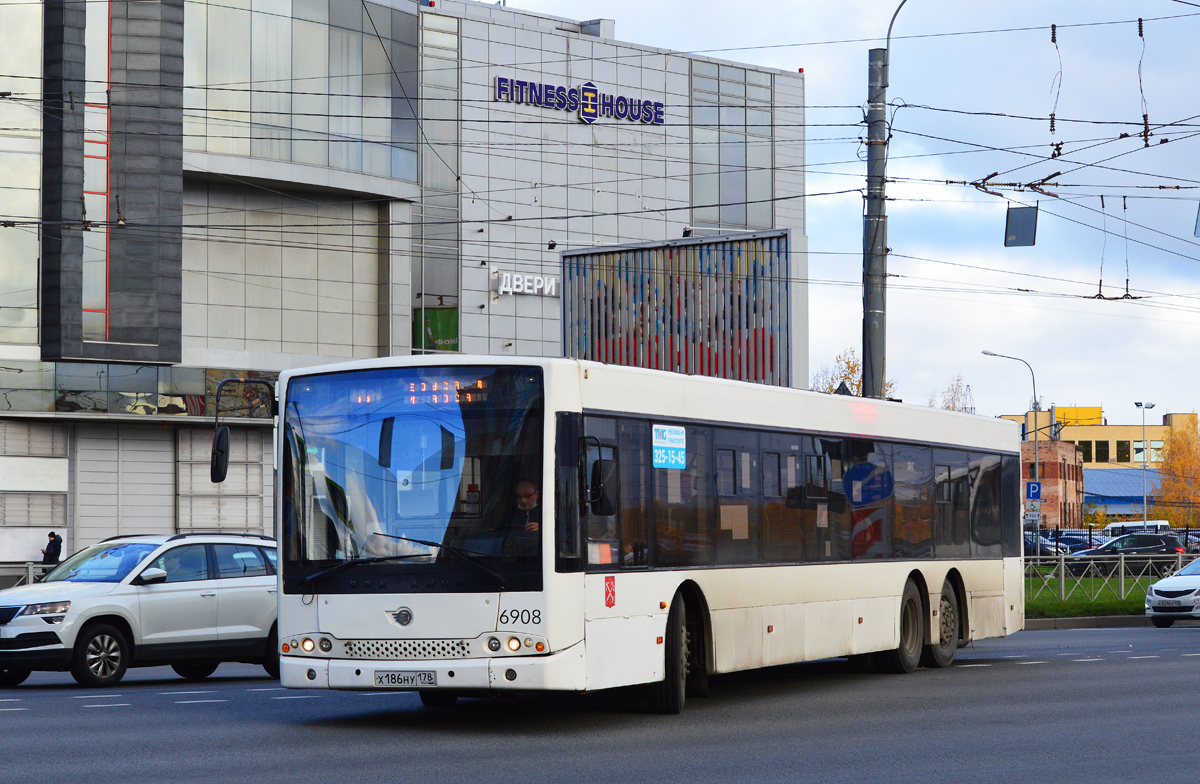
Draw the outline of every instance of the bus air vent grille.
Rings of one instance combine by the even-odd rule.
[[[412,639],[410,640],[350,640],[345,643],[346,657],[354,659],[395,660],[421,660],[471,658],[472,641],[449,639]]]

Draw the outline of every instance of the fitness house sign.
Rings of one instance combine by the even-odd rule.
[[[495,80],[495,100],[501,102],[512,102],[577,113],[581,122],[592,123],[602,117],[654,125],[664,125],[664,104],[625,96],[603,93],[592,82],[586,82],[578,87],[568,88],[564,86],[509,78],[498,76]]]

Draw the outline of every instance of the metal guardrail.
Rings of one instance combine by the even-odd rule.
[[[41,573],[42,564],[29,561],[22,562],[14,561],[12,562],[0,562],[0,588],[8,588],[26,584],[32,584]]]
[[[1146,585],[1143,580],[1155,580],[1175,573],[1196,559],[1196,555],[1178,553],[1173,555],[1103,556],[1080,558],[1068,555],[1046,556],[1025,556],[1024,569],[1027,588],[1026,600],[1050,596],[1064,601],[1078,595],[1094,601],[1102,597],[1126,598],[1136,591],[1145,591]]]

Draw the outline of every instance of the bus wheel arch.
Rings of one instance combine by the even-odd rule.
[[[912,572],[905,581],[901,598],[898,617],[899,622],[897,648],[872,654],[871,659],[877,669],[884,672],[900,674],[913,672],[919,664],[922,653],[925,647],[929,614],[924,607],[928,597],[928,592],[922,588],[924,581],[920,575]]]
[[[687,682],[688,697],[709,697],[708,676],[713,667],[714,656],[710,614],[708,604],[701,588],[693,580],[687,580],[678,587],[676,595],[682,597],[686,606],[691,658]]]

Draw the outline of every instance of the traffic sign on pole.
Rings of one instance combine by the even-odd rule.
[[[1027,500],[1041,500],[1041,495],[1042,483],[1039,481],[1030,481],[1026,483],[1026,492],[1025,496]]]

